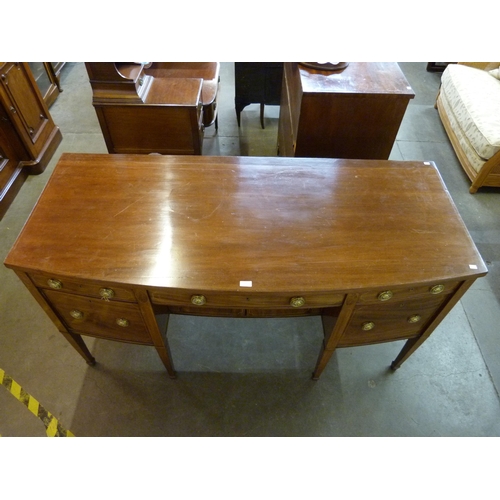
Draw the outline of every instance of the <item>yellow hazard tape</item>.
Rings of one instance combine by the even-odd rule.
[[[0,369],[0,384],[4,386],[13,396],[21,402],[38,418],[42,421],[46,429],[47,436],[52,437],[74,437],[74,434],[68,430],[64,429],[55,417],[49,412],[33,397],[24,391],[24,389],[8,375],[6,374],[4,370]]]

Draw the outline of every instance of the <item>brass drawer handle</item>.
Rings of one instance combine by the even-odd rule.
[[[369,321],[371,322],[366,322],[362,324],[362,330],[366,331],[370,331],[370,330],[374,329],[375,325],[374,322]]]
[[[421,316],[419,315],[413,315],[409,317],[408,320],[409,323],[416,323],[420,321],[421,320]]]
[[[193,295],[191,298],[191,303],[194,305],[201,306],[205,304],[206,302],[206,298],[202,295]]]
[[[445,287],[444,285],[440,284],[438,285],[436,285],[431,288],[430,291],[431,294],[438,294],[444,291]]]
[[[302,297],[294,297],[290,299],[290,305],[293,307],[300,307],[304,306],[306,302],[304,298]]]
[[[124,327],[128,327],[130,324],[129,320],[128,320],[124,318],[117,318],[116,322],[119,326]]]
[[[378,296],[378,300],[382,301],[386,301],[391,299],[393,296],[393,292],[389,290],[381,292]]]
[[[47,284],[48,282],[49,287],[50,287],[53,289],[61,289],[63,286],[62,282],[56,279],[48,279]]]
[[[76,310],[70,310],[70,316],[75,319],[83,319],[84,314],[83,313],[82,311],[74,309]]]
[[[99,292],[100,295],[102,299],[107,301],[115,296],[115,294],[113,290],[109,288],[101,288]]]

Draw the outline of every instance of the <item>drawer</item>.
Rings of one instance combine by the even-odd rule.
[[[29,277],[38,288],[42,288],[56,290],[103,299],[124,301],[131,302],[136,302],[135,296],[132,289],[122,287],[118,287],[114,285],[103,285],[85,281],[49,275],[30,273]]]
[[[277,294],[263,293],[212,292],[177,290],[150,290],[151,300],[154,304],[176,306],[202,307],[211,308],[215,307],[226,308],[241,308],[280,309],[311,308],[328,307],[341,305],[344,299],[344,294],[334,293],[300,294],[281,293]]]
[[[422,333],[450,296],[444,295],[432,297],[428,300],[416,299],[376,305],[363,305],[357,306],[346,329],[345,333],[338,346],[349,346],[375,343],[415,337]]]
[[[152,345],[153,343],[148,332],[138,305],[122,302],[104,301],[100,299],[64,293],[52,290],[44,290],[43,293],[56,313],[69,330],[75,333],[114,340]]]
[[[375,304],[383,302],[389,303],[402,300],[422,298],[423,299],[447,295],[455,292],[461,282],[457,281],[451,282],[438,282],[427,285],[412,287],[394,287],[382,288],[379,290],[363,293],[360,295],[359,302],[366,304]]]

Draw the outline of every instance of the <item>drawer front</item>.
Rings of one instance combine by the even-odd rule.
[[[215,308],[240,308],[250,309],[254,308],[267,309],[288,309],[309,308],[328,307],[341,305],[344,299],[344,294],[327,293],[319,294],[297,294],[237,293],[212,292],[176,290],[151,290],[150,295],[152,303],[161,305]]]
[[[113,285],[100,285],[89,282],[49,275],[39,274],[29,274],[30,278],[38,288],[57,290],[64,292],[88,296],[112,301],[114,300],[132,302],[136,302],[133,290],[121,287],[117,287]]]
[[[379,290],[360,294],[359,302],[365,304],[390,303],[403,300],[414,299],[431,300],[435,297],[448,295],[455,292],[461,282],[454,281],[452,282],[437,282],[432,284],[407,288],[409,287],[382,288]]]
[[[44,290],[43,292],[52,307],[69,330],[75,333],[108,339],[152,345],[153,343],[150,337],[138,306],[134,304],[115,302],[107,302],[99,299],[64,293],[51,290]]]
[[[449,297],[444,295],[426,300],[418,299],[375,305],[361,305],[356,307],[345,333],[338,346],[361,345],[415,337],[421,334]]]

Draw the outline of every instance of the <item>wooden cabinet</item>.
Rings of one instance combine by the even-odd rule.
[[[356,63],[352,62],[344,69],[336,71],[323,71],[304,66],[299,63],[285,63],[278,135],[278,150],[280,156],[323,157],[361,159],[388,159],[408,103],[415,96],[397,63]]]
[[[143,63],[105,63],[85,63],[93,91],[93,102],[109,153],[160,154],[201,154],[204,132],[202,91],[203,78],[160,78],[146,73]]]
[[[17,193],[28,174],[38,174],[43,172],[60,142],[62,138],[59,128],[55,125],[51,117],[27,63],[0,62],[0,216],[3,215]]]
[[[281,98],[282,81],[283,73],[283,62],[235,62],[235,108],[239,127],[240,125],[241,111],[247,106],[253,103],[260,103],[260,116],[262,129],[264,127],[264,109],[265,105],[279,105]]]

